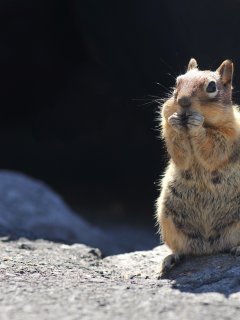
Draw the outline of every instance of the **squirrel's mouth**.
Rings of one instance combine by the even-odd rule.
[[[190,109],[185,110],[181,109],[178,112],[178,116],[181,120],[182,125],[185,126],[187,125],[187,121],[189,116],[192,114],[192,110]]]
[[[180,115],[182,125],[185,126],[187,123],[188,116],[187,113],[183,113],[185,114],[181,114],[181,117]]]
[[[178,116],[188,116],[192,114],[191,110],[180,110],[180,112],[178,112]]]

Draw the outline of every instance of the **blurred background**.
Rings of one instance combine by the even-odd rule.
[[[238,102],[240,86],[240,40],[240,1],[215,0],[189,1],[167,0],[129,1],[31,0],[1,0],[0,8],[0,168],[20,171],[45,182],[61,195],[73,210],[94,224],[114,230],[114,226],[126,226],[125,235],[131,233],[131,227],[139,227],[139,236],[149,249],[160,242],[154,227],[154,202],[159,194],[158,183],[168,159],[162,141],[157,138],[159,134],[156,120],[159,106],[156,100],[165,97],[169,88],[174,85],[176,76],[184,72],[191,57],[197,58],[200,69],[215,69],[226,59],[232,59],[235,65],[234,85],[236,89],[234,99]]]

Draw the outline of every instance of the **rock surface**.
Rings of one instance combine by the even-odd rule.
[[[102,259],[100,251],[80,244],[68,245],[41,240],[32,241],[22,238],[16,241],[0,240],[0,280],[1,284],[0,297],[0,319],[8,320],[43,319],[79,319],[84,320],[97,319],[101,320],[144,319],[205,319],[238,319],[240,310],[240,258],[233,257],[228,254],[221,254],[213,256],[193,258],[188,258],[172,270],[169,275],[169,279],[158,280],[159,266],[162,260],[169,252],[165,246],[158,247],[151,251],[137,252],[109,257]]]
[[[98,245],[103,248],[106,254],[112,254],[119,250],[109,240],[106,236],[103,231],[91,225],[79,216],[78,216],[67,206],[59,195],[58,195],[45,184],[43,182],[35,180],[20,173],[8,171],[0,171],[0,217],[1,235],[13,234],[16,238],[27,234],[29,238],[42,238],[69,243],[79,242],[92,246]]]
[[[11,234],[16,238],[20,236],[26,236],[31,239],[41,238],[56,241],[61,241],[68,244],[75,243],[83,243],[87,245],[100,248],[104,255],[109,255],[133,251],[137,249],[144,249],[144,232],[135,228],[128,230],[119,226],[103,230],[92,225],[71,210],[65,203],[62,198],[44,183],[31,178],[23,174],[15,172],[0,170],[0,236],[5,236]],[[149,241],[148,248],[153,246],[158,244],[158,240],[154,238],[153,231],[148,238],[145,234],[145,238]],[[149,239],[153,239],[153,245],[151,246]]]
[[[18,173],[0,171],[0,234],[6,236],[0,240],[0,320],[45,319],[79,319],[84,320],[97,319],[101,320],[116,319],[189,319],[238,319],[240,306],[240,257],[234,257],[229,254],[220,254],[212,256],[189,257],[171,270],[167,279],[159,279],[159,268],[164,258],[170,252],[166,246],[158,247],[150,251],[137,251],[132,253],[109,256],[103,259],[100,250],[79,243],[84,243],[94,247],[97,246],[104,249],[106,254],[123,251],[128,246],[128,241],[123,245],[112,229],[108,233],[94,227],[72,212],[58,195],[44,184]],[[50,239],[68,244],[56,243],[35,238]],[[141,238],[141,234],[137,235],[137,240]],[[76,241],[78,244],[68,245]],[[125,230],[119,230],[120,235]]]

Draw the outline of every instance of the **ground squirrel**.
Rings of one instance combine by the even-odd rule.
[[[233,63],[229,60],[224,61],[215,72],[198,70],[196,59],[191,59],[186,73],[178,77],[172,96],[163,105],[161,127],[166,146],[171,159],[161,184],[161,194],[157,202],[157,218],[160,228],[162,239],[172,250],[172,254],[165,258],[162,267],[162,273],[167,272],[172,264],[179,261],[185,255],[198,255],[229,251],[233,254],[240,255],[240,113],[232,102],[232,87]]]

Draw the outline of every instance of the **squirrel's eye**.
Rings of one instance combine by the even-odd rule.
[[[213,81],[211,81],[208,85],[206,91],[211,93],[216,91],[216,83]]]

